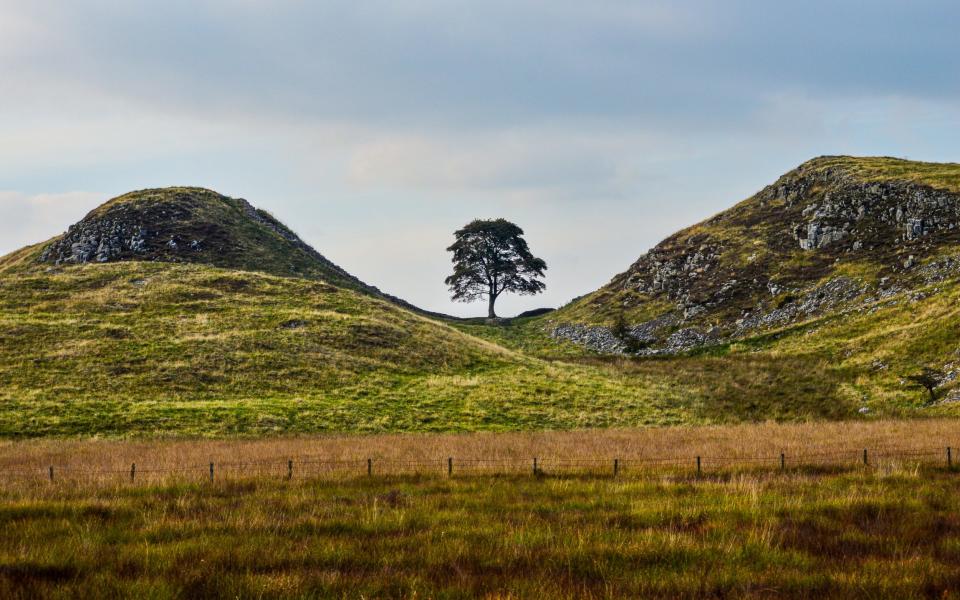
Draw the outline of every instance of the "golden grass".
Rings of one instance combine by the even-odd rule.
[[[957,473],[915,461],[889,461],[871,469],[826,467],[694,474],[690,471],[647,477],[544,473],[479,477],[403,474],[338,478],[220,477],[212,483],[198,477],[131,485],[122,469],[110,481],[101,476],[90,485],[73,478],[4,480],[0,492],[0,598],[131,597],[344,598],[953,598],[960,589],[960,502]],[[509,454],[555,449],[581,453],[641,441],[670,443],[677,449],[756,450],[778,441],[797,444],[903,443],[934,443],[929,435],[955,435],[954,422],[880,424],[821,432],[801,427],[766,426],[653,431],[645,439],[628,430],[591,434],[342,437],[323,440],[274,440],[268,443],[198,442],[138,443],[102,442],[6,444],[2,451],[6,460],[23,450],[30,458],[118,459],[135,450],[161,451],[168,460],[201,459],[203,451],[230,458],[269,457],[278,450],[308,450],[310,441],[325,449],[415,457],[424,452],[490,450],[503,441]],[[850,434],[841,441],[828,436]]]
[[[107,481],[122,480],[134,462],[141,476],[156,480],[170,476],[196,478],[207,477],[209,462],[215,463],[218,477],[286,473],[289,460],[293,460],[297,476],[334,472],[349,475],[365,475],[369,457],[377,474],[386,475],[413,471],[443,474],[452,456],[456,473],[475,471],[511,473],[530,470],[534,456],[542,468],[560,472],[588,468],[608,471],[616,457],[625,473],[659,466],[692,468],[698,455],[707,469],[756,466],[778,467],[780,452],[784,453],[790,466],[858,463],[865,448],[870,456],[898,461],[917,458],[936,463],[944,460],[946,447],[960,448],[960,420],[949,419],[808,423],[771,423],[719,426],[597,430],[588,431],[439,434],[340,435],[263,439],[228,439],[128,441],[116,440],[58,440],[52,439],[0,442],[0,472],[21,473],[33,477],[46,475],[48,466],[54,466],[55,476]]]

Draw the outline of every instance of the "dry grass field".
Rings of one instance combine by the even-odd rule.
[[[948,420],[744,425],[721,427],[493,434],[345,436],[259,440],[80,441],[48,440],[5,442],[0,445],[0,598],[105,596],[171,598],[220,597],[249,598],[296,597],[398,598],[833,597],[955,597],[960,584],[960,474],[945,466],[944,447],[960,441],[960,423]],[[780,452],[808,458],[781,471],[776,460]],[[502,461],[476,473],[467,473],[470,458]],[[613,478],[609,461],[620,456],[626,468]],[[698,477],[692,460],[704,456],[704,472]],[[529,463],[539,456],[543,470],[535,477]],[[864,447],[871,451],[868,467],[858,461]],[[453,477],[446,474],[446,457],[455,457]],[[295,460],[294,478],[287,480],[287,460]],[[217,464],[216,478],[208,480],[208,462]],[[128,470],[135,461],[140,469],[131,483]],[[373,458],[373,476],[366,476],[366,457]]]
[[[472,461],[490,461],[489,470],[517,466],[524,471],[536,456],[542,466],[562,462],[608,465],[617,457],[627,469],[633,464],[693,464],[700,455],[705,466],[744,466],[778,463],[781,452],[794,467],[800,459],[816,464],[832,461],[842,464],[859,461],[864,448],[872,455],[896,457],[928,456],[933,463],[944,458],[946,447],[960,448],[960,421],[949,419],[744,424],[721,426],[531,432],[434,434],[342,435],[256,439],[140,440],[52,439],[0,441],[0,471],[46,472],[53,465],[58,475],[103,471],[106,480],[127,472],[132,464],[138,464],[141,474],[195,472],[206,475],[209,463],[236,467],[223,472],[227,475],[246,465],[248,472],[255,466],[287,472],[289,459],[294,461],[299,476],[301,461],[317,470],[322,466],[352,474],[366,474],[366,460],[371,459],[380,475],[412,470],[429,471],[432,464],[437,472],[446,473],[448,458],[454,458],[457,473],[469,467]]]

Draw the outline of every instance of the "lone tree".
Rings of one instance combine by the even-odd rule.
[[[924,389],[929,393],[931,405],[936,401],[936,389],[944,379],[945,375],[942,371],[929,367],[923,367],[919,373],[905,376],[905,380],[910,383],[913,387],[919,387]]]
[[[532,255],[523,236],[523,230],[518,226],[502,218],[494,220],[475,220],[454,233],[456,240],[447,250],[453,253],[454,273],[445,280],[455,301],[469,302],[481,298],[488,298],[488,318],[496,318],[495,302],[504,291],[532,295],[542,292],[546,285],[539,279],[547,268],[545,261]]]

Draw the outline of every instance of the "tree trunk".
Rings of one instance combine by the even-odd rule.
[[[488,318],[493,319],[497,318],[494,308],[496,297],[492,294],[490,294],[488,300]]]

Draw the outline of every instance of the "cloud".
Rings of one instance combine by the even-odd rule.
[[[433,189],[457,191],[474,191],[478,189],[528,191],[541,190],[558,199],[582,192],[585,184],[593,190],[616,188],[622,173],[622,163],[638,148],[651,145],[642,131],[628,134],[571,127],[566,129],[552,128],[519,128],[507,130],[440,135],[410,134],[387,134],[357,145],[350,153],[349,181],[359,185],[394,186],[415,189]]]
[[[946,0],[891,1],[826,1],[774,3],[751,0],[668,2],[664,0],[389,1],[203,0],[133,3],[108,0],[0,1],[0,187],[3,192],[0,253],[56,234],[101,200],[132,189],[175,184],[202,185],[251,200],[283,217],[322,252],[372,283],[438,310],[472,310],[448,304],[437,276],[447,267],[443,249],[452,230],[476,216],[505,216],[521,223],[551,263],[547,297],[517,300],[516,307],[559,303],[605,281],[672,230],[728,207],[810,156],[829,153],[890,154],[930,160],[958,160],[960,73],[954,66],[960,43],[955,31],[960,5]],[[402,269],[376,248],[408,249]]]
[[[757,97],[785,85],[818,93],[901,94],[921,97],[956,93],[960,82],[950,60],[959,45],[950,24],[960,15],[960,7],[946,2],[903,3],[878,0],[865,12],[859,2],[816,2],[777,5],[753,1],[699,2],[382,2],[266,3],[174,2],[150,5],[107,2],[16,3],[3,7],[3,20],[44,24],[19,35],[20,44],[32,49],[10,64],[17,75],[25,70],[53,81],[99,86],[117,96],[156,109],[202,113],[250,112],[399,125],[432,123],[466,128],[562,117],[626,117],[673,123],[676,127],[737,126],[750,118]]]
[[[101,194],[80,191],[51,194],[37,194],[31,195],[9,190],[0,190],[0,212],[3,216],[3,221],[0,225],[0,236],[3,240],[3,251],[8,251],[45,240],[63,231],[104,200]]]

